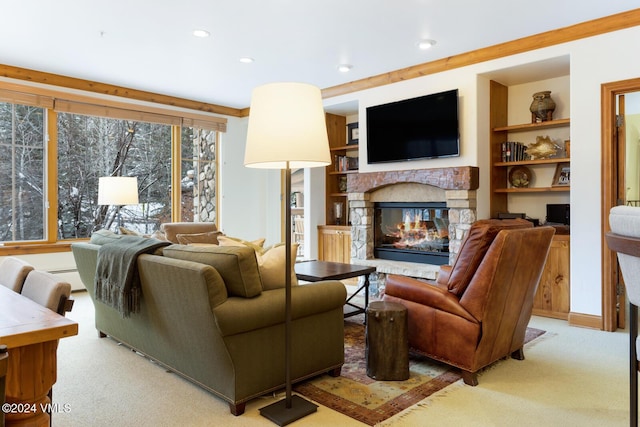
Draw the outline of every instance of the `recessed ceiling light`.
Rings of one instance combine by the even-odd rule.
[[[254,62],[254,59],[250,57],[242,57],[238,60],[242,63],[248,64]]]
[[[353,67],[352,65],[348,64],[341,64],[337,67],[340,72],[345,73],[350,71]]]
[[[430,48],[437,43],[435,42],[437,41],[429,39],[425,39],[418,42],[418,47],[423,50],[426,50]]]
[[[211,34],[207,31],[202,29],[196,29],[195,31],[194,29],[192,34],[197,37],[204,38],[211,36],[209,35]]]

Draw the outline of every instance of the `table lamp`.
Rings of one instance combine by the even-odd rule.
[[[291,194],[291,169],[326,166],[331,163],[325,117],[320,89],[314,86],[302,83],[272,83],[255,88],[252,93],[244,165],[254,168],[280,169],[285,171],[285,195]],[[292,320],[291,283],[292,260],[291,253],[291,203],[285,203],[285,332],[285,376],[286,398],[260,409],[262,415],[278,425],[283,426],[312,413],[318,409],[316,405],[298,396],[292,396],[291,373],[291,324]]]
[[[109,177],[99,177],[98,194],[98,205],[112,205],[117,207],[117,217],[118,227],[122,226],[120,210],[121,206],[126,205],[139,204],[138,193],[138,188],[137,177],[109,176]]]

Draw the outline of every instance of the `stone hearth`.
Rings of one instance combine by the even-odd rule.
[[[465,233],[476,219],[476,191],[479,185],[479,171],[477,167],[454,167],[449,168],[423,169],[352,174],[348,176],[347,186],[352,235],[351,262],[355,264],[375,266],[379,273],[389,273],[429,279],[435,279],[439,266],[415,263],[374,259],[373,254],[374,237],[373,224],[374,202],[445,202],[449,210],[449,264],[454,260]]]

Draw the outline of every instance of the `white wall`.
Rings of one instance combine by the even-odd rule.
[[[498,70],[566,55],[570,56],[571,154],[572,159],[571,212],[571,312],[601,316],[601,251],[601,159],[600,90],[603,83],[640,77],[640,55],[633,54],[636,40],[640,39],[640,26],[607,34],[482,63],[446,72],[405,81],[325,100],[325,105],[338,105],[355,101],[359,104],[360,138],[360,171],[395,170],[457,166],[478,166],[480,170],[480,188],[478,192],[478,214],[481,219],[488,216],[488,137],[488,79],[485,75]],[[367,165],[364,138],[366,138],[365,107],[445,90],[458,87],[461,99],[461,157],[375,165]],[[279,187],[271,172],[249,170],[242,166],[244,137],[246,133],[246,119],[232,119],[223,144],[223,196],[221,224],[230,234],[244,232],[253,236],[268,235],[273,239],[272,227],[278,224],[279,212],[274,216],[273,205],[277,203]],[[266,194],[275,191],[276,196]]]
[[[220,149],[220,208],[219,227],[227,235],[248,240],[254,240],[260,238],[266,238],[265,246],[281,242],[281,217],[280,208],[281,186],[280,171],[263,169],[248,168],[244,166],[244,157],[248,118],[228,117],[227,132],[223,134]]]

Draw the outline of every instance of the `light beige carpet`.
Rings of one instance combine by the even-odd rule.
[[[549,332],[526,351],[526,361],[507,360],[481,373],[478,387],[467,387],[460,381],[380,424],[386,426],[552,426],[628,426],[627,333],[623,331],[612,333],[567,326],[565,321],[535,317],[529,325]],[[248,403],[246,413],[238,418],[229,413],[227,404],[209,393],[152,363],[109,339],[98,339],[93,320],[93,307],[87,293],[75,293],[76,303],[68,317],[80,322],[79,335],[61,340],[58,352],[58,380],[53,393],[54,402],[68,409],[54,415],[53,425],[57,427],[114,426],[270,426],[275,425],[259,414],[259,408],[282,398],[283,394],[256,399]],[[321,406],[316,413],[296,422],[291,426],[365,426],[360,422]]]

